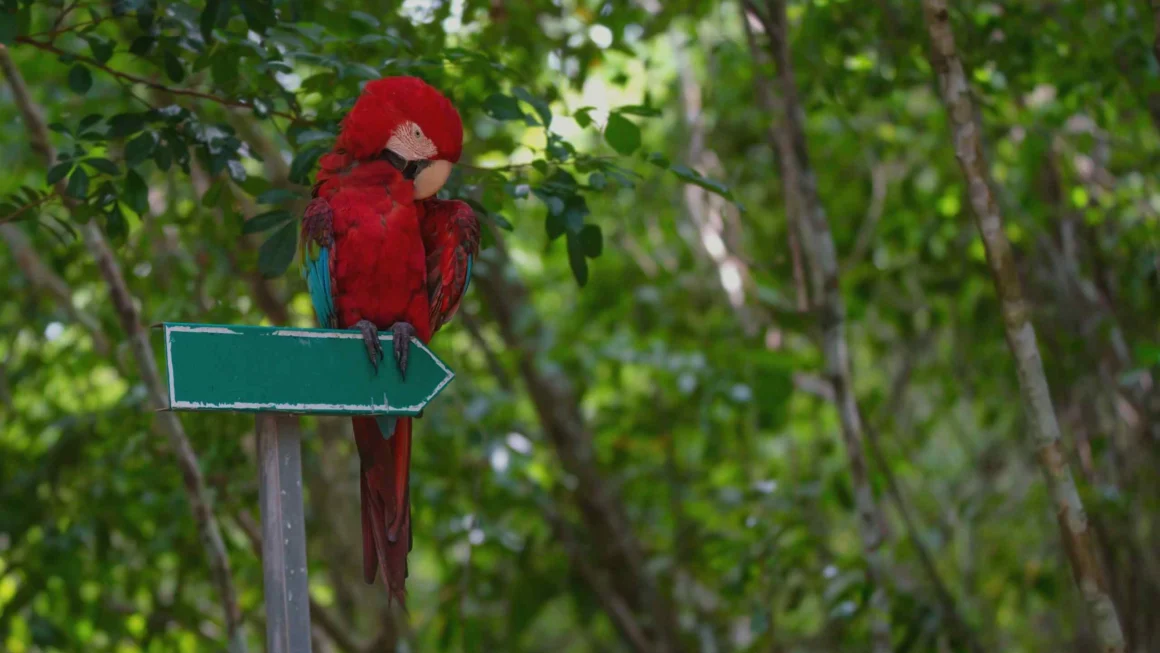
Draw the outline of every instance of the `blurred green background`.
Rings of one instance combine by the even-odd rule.
[[[292,255],[308,177],[363,82],[383,75],[418,74],[445,91],[464,114],[467,146],[446,194],[471,200],[485,225],[485,250],[461,312],[432,347],[459,375],[416,426],[409,614],[388,612],[384,588],[362,584],[356,458],[348,420],[303,417],[307,523],[316,653],[383,651],[870,651],[870,592],[851,476],[824,355],[777,155],[777,75],[762,2],[750,20],[736,1],[459,0],[347,1],[4,0],[0,14],[0,154],[0,649],[12,652],[262,650],[264,633],[253,417],[183,413],[177,422],[153,412],[140,327],[163,321],[312,325],[310,303]],[[836,246],[856,398],[865,424],[869,482],[887,527],[881,551],[894,651],[1088,651],[1096,648],[1034,451],[994,290],[928,57],[929,40],[918,3],[895,0],[788,1],[788,37],[811,163]],[[1157,416],[1160,87],[1151,9],[1143,0],[956,2],[951,13],[997,193],[1036,326],[1068,457],[1131,651],[1160,651],[1160,553]],[[217,573],[191,510],[190,487],[208,500],[230,570]],[[187,438],[203,480],[183,476],[173,445]],[[27,111],[38,115],[61,162],[50,166]],[[110,292],[114,264],[129,294]]]

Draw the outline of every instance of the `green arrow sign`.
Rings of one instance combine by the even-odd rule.
[[[384,414],[414,416],[454,378],[454,373],[423,344],[413,338],[405,383],[400,377],[392,356],[392,335],[380,335],[385,356],[375,375],[358,331],[246,326],[163,323],[171,410],[267,412],[326,414]]]

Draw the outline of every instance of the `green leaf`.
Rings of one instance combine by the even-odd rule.
[[[728,186],[720,182],[705,177],[696,171],[682,164],[676,164],[671,166],[670,170],[679,178],[687,182],[692,183],[721,196],[728,200],[732,201],[733,197],[732,193]]]
[[[544,202],[548,209],[550,215],[562,215],[566,206],[564,200],[557,196],[538,188],[532,190],[536,196]]]
[[[318,159],[323,154],[327,151],[327,148],[322,146],[311,146],[299,152],[294,158],[291,164],[290,171],[290,181],[296,183],[305,184],[309,183],[309,175]]]
[[[111,181],[106,180],[100,184],[96,192],[96,205],[100,207],[106,208],[116,202],[118,195],[115,187]]]
[[[587,258],[598,258],[602,253],[602,232],[599,226],[594,224],[586,224],[577,235],[577,239],[581,250]]]
[[[264,34],[267,28],[273,26],[276,21],[272,5],[269,0],[240,0],[240,7],[247,24],[250,29],[259,34]]]
[[[172,164],[173,156],[169,147],[157,147],[153,155],[154,161],[158,168],[163,171],[168,171]]]
[[[355,21],[360,23],[374,30],[380,29],[381,23],[376,17],[361,11],[348,11],[347,16]]]
[[[571,268],[574,276],[579,286],[584,287],[588,280],[588,266],[587,261],[577,235],[572,233],[567,233],[567,246],[569,262]]]
[[[633,123],[619,114],[613,113],[609,117],[604,134],[605,139],[612,148],[621,155],[629,156],[641,146],[641,134],[639,128]]]
[[[145,118],[143,114],[137,113],[123,113],[112,116],[108,121],[109,126],[108,135],[109,138],[122,138],[138,132],[145,126]]]
[[[294,218],[288,210],[278,209],[259,214],[245,221],[243,228],[243,234],[248,234],[259,233],[268,230],[285,222]]]
[[[586,107],[576,111],[573,115],[574,120],[578,123],[581,128],[586,128],[592,124],[593,120],[590,114],[594,109],[593,107]]]
[[[662,154],[657,152],[652,152],[645,157],[647,162],[661,168],[666,169],[670,168],[670,162],[668,158]]]
[[[156,42],[156,38],[149,36],[141,36],[134,39],[131,44],[129,50],[130,53],[140,57],[143,57],[149,54]]]
[[[157,145],[157,135],[151,132],[145,132],[130,140],[126,145],[124,149],[124,157],[127,164],[131,166],[136,166],[149,158],[153,153]]]
[[[115,243],[122,241],[127,234],[128,226],[125,216],[118,203],[114,202],[109,210],[106,214],[106,232],[109,240]]]
[[[83,167],[77,166],[69,177],[69,180],[66,189],[66,194],[77,199],[83,199],[88,195],[89,178]]]
[[[5,7],[0,9],[0,45],[11,45],[20,33],[20,29],[17,11],[11,11]]]
[[[171,51],[166,51],[164,55],[164,65],[166,73],[170,80],[176,83],[182,82],[186,74],[183,66],[179,58]]]
[[[296,142],[300,145],[304,145],[312,142],[323,141],[328,141],[334,139],[335,135],[329,132],[318,130],[304,130],[297,135]]]
[[[498,227],[507,231],[512,231],[514,228],[511,222],[501,215],[497,213],[486,212],[481,214],[485,220],[487,220]]]
[[[155,19],[154,7],[147,3],[141,2],[137,7],[138,11],[136,16],[138,25],[142,31],[150,31]]]
[[[661,112],[659,109],[642,105],[631,105],[617,108],[618,113],[643,117],[653,117],[660,116]]]
[[[112,41],[108,41],[92,35],[88,35],[84,38],[88,41],[94,59],[101,64],[105,64],[112,56],[114,52],[114,45]]]
[[[552,116],[548,103],[541,99],[533,96],[525,89],[521,87],[517,87],[513,89],[514,95],[519,99],[530,104],[540,117],[540,122],[545,128],[550,127]]]
[[[231,89],[235,87],[239,73],[239,68],[237,64],[237,60],[222,53],[212,58],[210,64],[210,68],[214,82],[225,89]]]
[[[554,213],[549,213],[546,219],[546,232],[549,240],[554,240],[567,232],[567,226],[562,214]]]
[[[243,182],[247,177],[247,173],[242,162],[236,159],[230,159],[226,161],[226,168],[230,178],[237,182]]]
[[[211,184],[202,197],[200,203],[204,207],[210,208],[218,206],[223,193],[226,189],[227,183],[224,179],[218,178]]]
[[[53,166],[49,171],[47,175],[47,184],[54,185],[62,179],[64,179],[73,168],[75,163],[72,161],[64,161]]]
[[[521,582],[512,589],[510,607],[508,611],[508,635],[514,642],[532,625],[543,610],[559,592],[559,580],[548,574],[543,573],[531,567],[531,563],[526,562],[521,555]]]
[[[485,113],[496,120],[520,120],[524,119],[524,114],[519,105],[518,101],[513,97],[497,93],[494,93],[485,100],[482,106]]]
[[[1149,367],[1160,365],[1160,345],[1143,342],[1135,344],[1134,351],[1134,357],[1138,364]]]
[[[272,188],[257,195],[256,200],[259,204],[275,204],[299,198],[299,194],[288,189],[280,188]]]
[[[82,118],[78,126],[78,132],[84,132],[89,128],[100,122],[104,117],[100,114],[90,114]]]
[[[220,22],[228,3],[226,0],[207,0],[206,5],[201,14],[199,20],[199,26],[200,32],[204,40],[208,43],[212,41],[212,34],[213,30]]]
[[[565,198],[565,208],[562,215],[568,230],[573,233],[578,233],[583,227],[585,218],[590,212],[585,197],[579,194],[574,194]]]
[[[371,80],[376,79],[382,76],[378,70],[366,64],[355,62],[341,66],[340,71],[342,77],[352,77],[358,79]]]
[[[98,157],[84,159],[83,163],[89,166],[98,172],[114,176],[119,174],[119,170],[113,162],[107,159]]]
[[[262,244],[259,250],[258,267],[261,274],[267,278],[272,278],[282,275],[294,258],[298,235],[295,222],[291,221],[283,226]]]
[[[134,212],[140,215],[144,215],[148,210],[148,188],[146,183],[142,176],[130,168],[126,175],[125,181],[122,192],[122,198]]]
[[[69,87],[73,92],[83,95],[92,87],[92,78],[91,73],[87,67],[78,63],[71,68],[68,74],[68,83]]]

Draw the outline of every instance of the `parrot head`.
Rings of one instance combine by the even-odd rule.
[[[336,146],[360,162],[386,161],[414,183],[414,199],[424,199],[435,195],[448,179],[453,163],[458,161],[462,150],[463,130],[461,119],[456,109],[444,95],[422,80],[414,77],[400,76],[370,81],[343,122]]]

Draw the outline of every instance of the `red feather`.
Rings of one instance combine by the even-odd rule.
[[[426,252],[427,286],[430,308],[432,333],[436,331],[451,319],[457,310],[468,283],[469,259],[478,255],[480,238],[480,226],[472,208],[464,202],[429,199],[419,204],[422,211],[421,224],[422,238]]]
[[[407,556],[412,545],[408,483],[412,429],[412,419],[403,417],[398,420],[394,436],[388,440],[383,437],[374,418],[368,417],[353,418],[355,436],[360,458],[360,493],[362,521],[364,581],[372,584],[378,571],[392,599],[405,603],[405,580],[407,576]]]
[[[437,147],[437,160],[458,161],[462,147],[462,124],[456,109],[443,95],[417,78],[395,77],[370,82],[346,118],[334,150],[322,157],[314,189],[317,205],[303,231],[319,239],[319,232],[330,249],[330,278],[337,327],[349,328],[364,318],[384,330],[401,321],[410,323],[423,343],[453,314],[466,281],[461,254],[478,250],[478,226],[469,207],[461,203],[432,201],[416,205],[413,184],[388,162],[376,158],[396,128],[406,119],[417,123]],[[393,599],[403,602],[407,559],[411,544],[409,485],[412,419],[399,418],[393,434],[382,434],[374,417],[353,418],[360,463],[364,579],[371,584],[379,574]],[[437,285],[437,309],[429,299],[432,260],[428,252],[440,259],[435,266],[442,280]],[[433,238],[430,251],[423,242],[429,228]],[[330,209],[324,221],[322,207]]]
[[[348,328],[365,318],[383,330],[402,320],[414,325],[418,339],[427,342],[432,334],[426,284],[426,261],[411,184],[386,163],[361,164],[349,170],[335,170],[333,176],[319,174],[318,194],[327,200],[333,212],[333,263],[331,274],[338,328]],[[353,418],[360,459],[363,542],[364,546],[364,580],[372,583],[378,569],[391,597],[403,603],[406,572],[406,559],[411,543],[408,490],[412,419],[400,418],[392,438],[383,437],[374,418]]]

